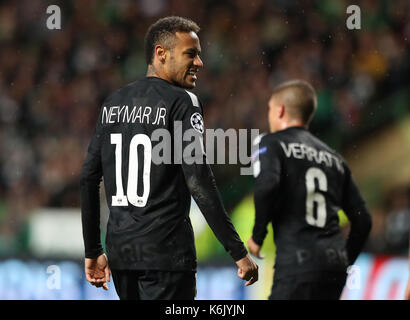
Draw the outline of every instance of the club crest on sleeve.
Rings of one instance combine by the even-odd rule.
[[[202,134],[203,134],[204,130],[204,126],[203,119],[202,115],[200,113],[196,112],[197,113],[192,114],[191,119],[190,117],[191,126],[197,131]]]

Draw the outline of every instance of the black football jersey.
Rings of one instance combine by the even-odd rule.
[[[254,174],[256,178],[254,195],[256,216],[252,239],[261,246],[267,232],[267,223],[272,223],[276,247],[275,278],[298,274],[305,272],[328,271],[332,272],[345,271],[349,264],[353,263],[363,246],[370,229],[370,217],[363,200],[353,180],[349,169],[344,159],[308,131],[301,127],[291,127],[284,130],[262,136],[253,161]],[[340,233],[338,211],[344,209],[352,224],[351,232],[347,242]]]
[[[211,169],[207,163],[202,141],[204,129],[202,106],[196,95],[157,77],[145,77],[120,89],[107,98],[102,107],[98,119],[95,132],[90,143],[81,178],[81,203],[84,241],[86,257],[95,257],[103,252],[100,241],[98,186],[103,176],[107,200],[110,213],[107,228],[106,249],[110,267],[114,269],[189,270],[196,270],[196,257],[193,231],[189,217],[191,195],[197,203],[214,233],[235,261],[243,258],[247,252],[223,206]]]

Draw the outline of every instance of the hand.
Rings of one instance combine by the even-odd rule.
[[[251,257],[250,257],[248,253],[245,257],[237,261],[236,262],[236,263],[238,267],[238,277],[247,281],[245,284],[245,286],[253,285],[251,284],[255,283],[258,279],[258,266]]]
[[[409,277],[405,291],[404,298],[404,300],[410,300],[410,274]]]
[[[104,290],[108,290],[108,286],[106,282],[110,282],[110,275],[111,273],[108,264],[108,260],[106,254],[102,254],[96,258],[85,258],[85,272],[86,278],[90,283],[98,288],[102,286]]]
[[[251,254],[257,258],[262,259],[264,259],[264,256],[260,255],[261,246],[255,243],[255,242],[252,237],[250,237],[247,243],[248,244],[248,248]]]

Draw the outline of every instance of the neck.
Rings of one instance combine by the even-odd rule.
[[[172,84],[172,80],[167,76],[166,72],[164,72],[163,68],[159,67],[154,64],[149,64],[148,67],[146,75],[148,77],[157,77],[167,81]]]
[[[154,77],[158,77],[162,78],[159,74],[157,70],[153,64],[149,64],[151,65],[148,65],[148,67],[146,75],[147,77],[149,76]]]
[[[271,128],[271,132],[273,133],[274,132],[283,130],[287,129],[291,127],[299,127],[303,128],[307,130],[308,129],[308,125],[299,120],[291,120],[287,121],[284,121],[280,124],[278,128],[276,129]]]
[[[287,128],[292,127],[301,127],[306,129],[309,127],[301,121],[299,120],[292,120],[287,123]]]

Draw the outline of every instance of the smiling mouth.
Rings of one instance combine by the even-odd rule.
[[[188,70],[187,75],[190,76],[195,80],[197,79],[196,73],[198,72],[196,71],[189,71]]]

